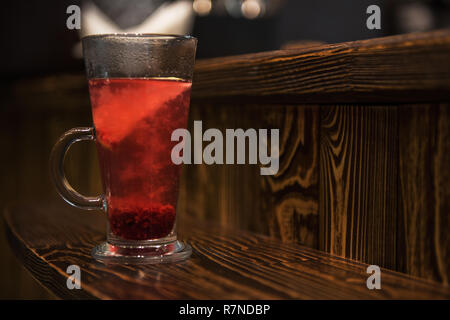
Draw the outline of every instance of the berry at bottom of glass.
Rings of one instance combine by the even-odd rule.
[[[176,142],[171,142],[171,133],[178,128],[186,128],[188,115],[191,83],[180,79],[138,78],[89,79],[89,85],[101,175],[108,208],[108,216],[112,233],[124,239],[137,240],[146,240],[162,238],[170,234],[175,223],[178,189],[181,167],[174,164],[171,159],[171,151]]]

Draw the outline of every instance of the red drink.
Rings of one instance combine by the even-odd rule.
[[[100,168],[103,181],[103,186],[108,205],[108,212],[111,231],[116,235],[125,239],[139,240],[156,239],[166,236],[172,231],[175,220],[179,176],[181,167],[174,164],[171,160],[171,151],[176,142],[171,142],[171,133],[178,128],[186,128],[187,122],[191,83],[180,80],[133,78],[117,78],[113,79],[90,79],[89,84],[94,123],[96,131]]]

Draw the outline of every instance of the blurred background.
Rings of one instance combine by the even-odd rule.
[[[409,1],[405,0],[235,0],[101,0],[79,1],[8,0],[3,2],[0,21],[2,45],[0,64],[1,76],[1,161],[0,208],[15,203],[39,201],[60,201],[48,178],[47,163],[50,150],[59,135],[71,127],[90,125],[90,112],[81,54],[80,37],[87,34],[99,33],[132,32],[191,34],[199,39],[197,59],[257,52],[317,43],[333,43],[445,28],[450,27],[450,0]],[[1,225],[0,238],[0,252],[2,256],[0,271],[0,298],[55,298],[37,284],[15,259],[10,251]],[[96,157],[90,144],[77,144],[66,161],[68,176],[73,185],[86,193],[96,193],[100,188],[97,168],[86,157]],[[381,8],[381,29],[370,30],[366,27],[367,7],[374,4]],[[66,22],[70,15],[66,11],[71,4],[81,7],[81,29],[67,29]]]
[[[191,34],[199,38],[197,58],[201,58],[273,50],[293,41],[317,41],[332,43],[377,37],[395,34],[429,30],[442,28],[450,26],[450,1],[446,0],[411,1],[393,0],[318,0],[314,1],[292,0],[178,0],[171,1],[157,0],[97,0],[83,1],[67,0],[57,1],[20,0],[4,2],[1,14],[1,32],[3,44],[1,54],[0,67],[5,81],[20,76],[59,72],[82,71],[81,51],[78,43],[80,34],[122,32],[139,32]],[[382,30],[370,30],[366,28],[366,8],[372,4],[376,4],[381,8]],[[82,18],[81,31],[67,29],[65,20],[70,16],[66,12],[67,7],[74,4],[81,8]]]

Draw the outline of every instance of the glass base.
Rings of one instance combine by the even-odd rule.
[[[152,264],[174,262],[182,261],[190,257],[192,250],[191,246],[183,242],[175,240],[167,243],[142,246],[137,245],[116,245],[106,242],[94,247],[91,253],[93,258],[104,263],[129,264]]]

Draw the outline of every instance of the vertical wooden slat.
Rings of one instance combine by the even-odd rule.
[[[402,266],[405,272],[421,277],[448,283],[450,274],[450,235],[449,231],[450,223],[450,133],[449,104],[439,105],[409,105],[400,107],[399,136],[399,220],[401,242],[399,244],[402,251]]]
[[[318,145],[318,131],[319,109],[316,105],[304,106],[286,106],[276,113],[265,113],[271,116],[270,120],[265,122],[273,126],[281,128],[280,133],[280,168],[276,175],[263,177],[261,200],[265,209],[269,216],[269,231],[271,235],[281,239],[285,242],[300,243],[314,248],[318,248],[318,160],[319,156]]]
[[[398,150],[397,127],[397,108],[390,106],[321,106],[320,133],[320,183],[319,200],[321,249],[331,253],[363,261],[392,269],[396,268],[395,236],[397,204],[397,164]]]

